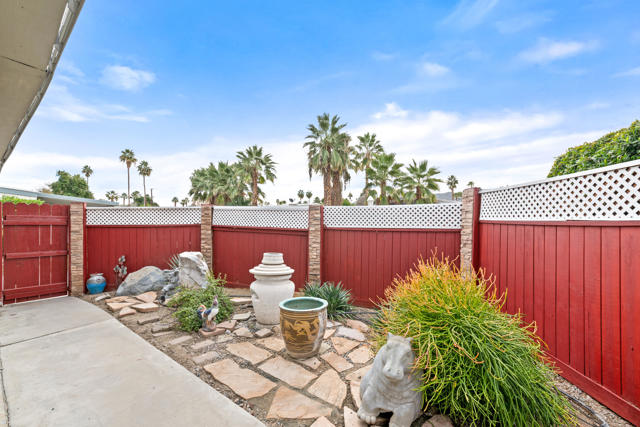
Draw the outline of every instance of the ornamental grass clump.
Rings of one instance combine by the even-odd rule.
[[[460,424],[514,426],[547,426],[573,424],[569,403],[555,388],[552,381],[553,370],[548,364],[541,350],[541,343],[535,335],[535,324],[521,325],[521,316],[505,314],[501,310],[504,299],[498,296],[492,283],[472,273],[462,274],[451,262],[433,259],[426,262],[421,261],[406,277],[397,279],[385,292],[385,300],[380,303],[380,315],[374,322],[374,333],[377,346],[382,346],[386,340],[387,332],[413,338],[412,344],[416,355],[415,368],[424,370],[421,388],[427,406],[434,407]]]
[[[196,331],[201,328],[202,322],[197,313],[197,308],[201,305],[211,307],[214,297],[218,297],[219,312],[216,317],[216,322],[221,322],[229,318],[233,312],[233,304],[224,289],[225,280],[221,278],[217,278],[210,274],[207,278],[208,284],[206,288],[181,288],[167,303],[168,306],[178,308],[173,315],[178,321],[180,329],[187,331]]]
[[[330,319],[337,319],[350,317],[354,307],[351,305],[352,297],[350,291],[344,288],[342,283],[324,282],[323,284],[317,283],[308,283],[303,289],[304,295],[323,299],[327,301],[327,314]]]

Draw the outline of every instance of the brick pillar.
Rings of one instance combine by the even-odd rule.
[[[213,271],[213,253],[212,230],[212,213],[213,206],[209,204],[201,205],[201,252],[211,271]]]
[[[321,282],[321,245],[322,223],[322,205],[309,205],[308,244],[308,282]]]
[[[462,198],[461,231],[460,262],[461,270],[476,269],[477,257],[476,252],[479,214],[480,202],[479,188],[468,188],[463,191]]]
[[[86,205],[83,203],[71,203],[70,208],[70,267],[71,289],[71,295],[76,296],[83,295],[85,286],[84,279],[84,263],[85,213]]]

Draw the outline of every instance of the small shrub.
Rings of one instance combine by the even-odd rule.
[[[374,322],[374,334],[378,348],[385,343],[388,332],[413,338],[413,347],[417,357],[415,367],[424,370],[421,388],[426,404],[449,416],[458,423],[468,425],[533,426],[565,425],[573,423],[568,402],[556,390],[552,381],[552,369],[546,363],[539,339],[534,335],[535,324],[521,326],[522,316],[505,314],[500,310],[505,299],[498,295],[490,282],[473,274],[461,274],[455,266],[447,261],[430,260],[426,264],[422,261],[404,278],[398,278],[385,292],[385,300],[380,303],[381,314]]]
[[[3,195],[0,201],[3,203],[5,203],[9,202],[15,204],[21,204],[19,203],[28,204],[35,204],[40,205],[44,204],[44,201],[40,200],[29,199],[25,199],[13,196],[5,195]]]
[[[329,319],[337,319],[346,317],[350,317],[353,307],[351,304],[352,297],[350,291],[344,288],[341,283],[335,284],[332,282],[324,282],[323,284],[315,283],[307,284],[303,290],[304,295],[313,297],[322,298],[328,302],[327,312]]]
[[[219,312],[216,317],[216,322],[221,322],[229,318],[233,312],[233,305],[229,297],[224,290],[224,280],[209,274],[208,279],[209,283],[207,287],[195,289],[189,288],[181,288],[176,295],[171,298],[167,304],[168,306],[178,308],[174,314],[179,323],[181,329],[185,331],[196,331],[203,325],[196,312],[197,309],[201,304],[210,307],[215,296],[218,296]]]

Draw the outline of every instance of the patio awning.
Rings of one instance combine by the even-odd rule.
[[[85,0],[5,0],[0,7],[0,171],[12,152],[26,126],[36,110],[50,82],[61,54]]]

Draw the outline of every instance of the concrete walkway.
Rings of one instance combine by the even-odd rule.
[[[0,374],[4,388],[0,402],[0,426],[7,422],[6,414],[2,414],[5,403],[8,410],[8,425],[12,427],[31,426],[139,426],[143,425],[164,426],[262,426],[263,424],[109,315],[93,305],[73,297],[64,297],[23,304],[11,305],[0,308]]]

